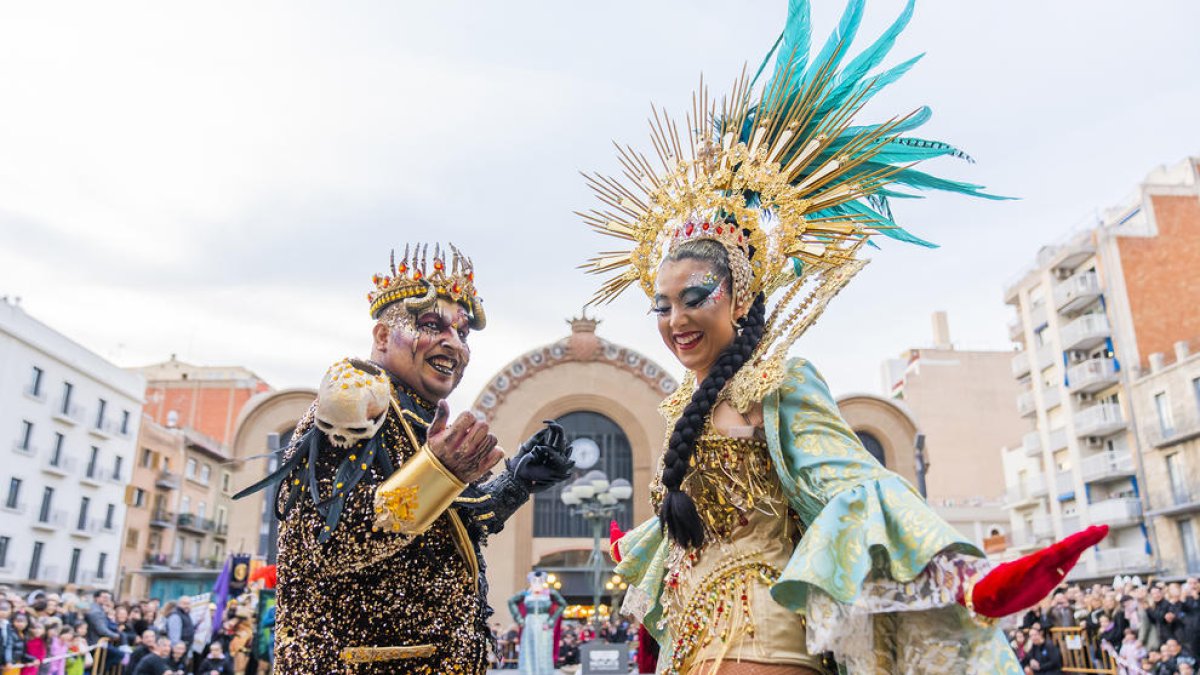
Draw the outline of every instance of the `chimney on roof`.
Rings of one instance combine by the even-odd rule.
[[[1165,362],[1165,357],[1163,353],[1159,352],[1155,352],[1150,354],[1148,358],[1151,373],[1158,373],[1163,369]]]
[[[935,348],[941,350],[952,350],[953,346],[951,342],[947,313],[944,311],[938,311],[933,313],[932,318],[934,345]]]
[[[1190,353],[1189,344],[1185,339],[1174,343],[1174,352],[1177,364],[1187,359]]]

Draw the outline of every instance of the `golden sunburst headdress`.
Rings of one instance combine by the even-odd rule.
[[[439,244],[435,246],[430,267],[429,244],[407,245],[399,264],[392,252],[388,274],[377,274],[372,277],[373,290],[367,293],[372,318],[379,319],[386,307],[401,301],[409,312],[417,313],[433,305],[439,297],[460,303],[467,309],[471,328],[480,331],[486,324],[486,316],[474,283],[474,269],[472,261],[451,243],[445,252]]]
[[[584,176],[604,207],[578,214],[595,230],[631,243],[630,250],[603,252],[582,266],[591,273],[610,274],[592,300],[607,303],[635,282],[652,297],[658,266],[677,244],[693,238],[719,241],[730,255],[735,303],[742,304],[762,292],[768,299],[767,329],[756,353],[756,364],[781,363],[790,345],[814,322],[831,298],[865,265],[859,251],[875,234],[931,247],[895,225],[887,198],[912,196],[897,187],[937,189],[990,198],[979,186],[938,178],[911,168],[919,160],[945,155],[970,158],[947,143],[903,136],[930,118],[928,107],[877,125],[854,126],[855,116],[872,96],[905,73],[920,57],[872,75],[912,16],[912,1],[883,35],[841,68],[861,20],[865,0],[850,0],[836,30],[813,59],[809,61],[810,14],[807,0],[791,0],[786,28],[752,80],[744,71],[728,95],[716,102],[701,82],[683,127],[654,108],[649,124],[656,162],[630,147],[616,146],[624,180],[596,174]],[[764,87],[755,86],[772,54],[778,54],[771,79]]]

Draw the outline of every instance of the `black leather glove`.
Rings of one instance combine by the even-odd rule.
[[[570,445],[566,443],[564,430],[560,425],[552,421],[545,421],[546,426],[521,445],[517,454],[509,463],[509,470],[526,484],[531,492],[540,492],[568,479],[574,469],[575,464],[570,458]]]

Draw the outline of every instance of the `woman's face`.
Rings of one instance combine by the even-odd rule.
[[[680,363],[701,377],[707,374],[722,351],[733,341],[735,334],[733,323],[734,312],[730,293],[731,281],[727,274],[714,268],[713,264],[707,261],[692,259],[663,262],[658,273],[652,311],[656,315],[661,338]]]
[[[22,631],[28,627],[28,617],[24,614],[16,614],[12,620],[12,624],[15,629]]]
[[[114,614],[115,620],[119,623],[125,623],[128,619],[128,611],[124,606],[119,606],[115,609]]]

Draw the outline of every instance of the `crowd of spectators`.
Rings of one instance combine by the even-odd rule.
[[[1008,632],[1010,643],[1028,674],[1056,675],[1062,672],[1064,657],[1062,640],[1067,636],[1079,639],[1069,649],[1082,652],[1095,664],[1105,663],[1105,652],[1111,653],[1122,675],[1191,675],[1195,672],[1200,646],[1200,582],[1193,578],[1181,583],[1156,582],[1146,585],[1137,577],[1119,577],[1110,585],[1098,584],[1085,588],[1076,585],[1063,587],[1021,617],[1020,626]]]
[[[627,619],[603,620],[596,629],[592,623],[573,620],[563,620],[559,637],[555,667],[569,669],[579,666],[581,648],[584,644],[597,640],[611,644],[628,643],[631,649],[631,659],[636,656],[636,631]],[[497,662],[494,666],[499,669],[517,669],[521,637],[521,628],[515,623],[511,623],[507,629],[501,630],[499,625],[493,625],[492,629],[497,645]]]
[[[162,605],[157,598],[134,602],[115,602],[108,590],[83,595],[68,589],[61,593],[37,593],[25,597],[0,587],[0,660],[4,665],[4,674],[37,675],[254,675],[253,659],[235,659],[233,654],[246,651],[241,629],[245,612],[237,612],[237,601],[231,602],[220,626],[214,631],[210,621],[195,619],[189,596]]]

